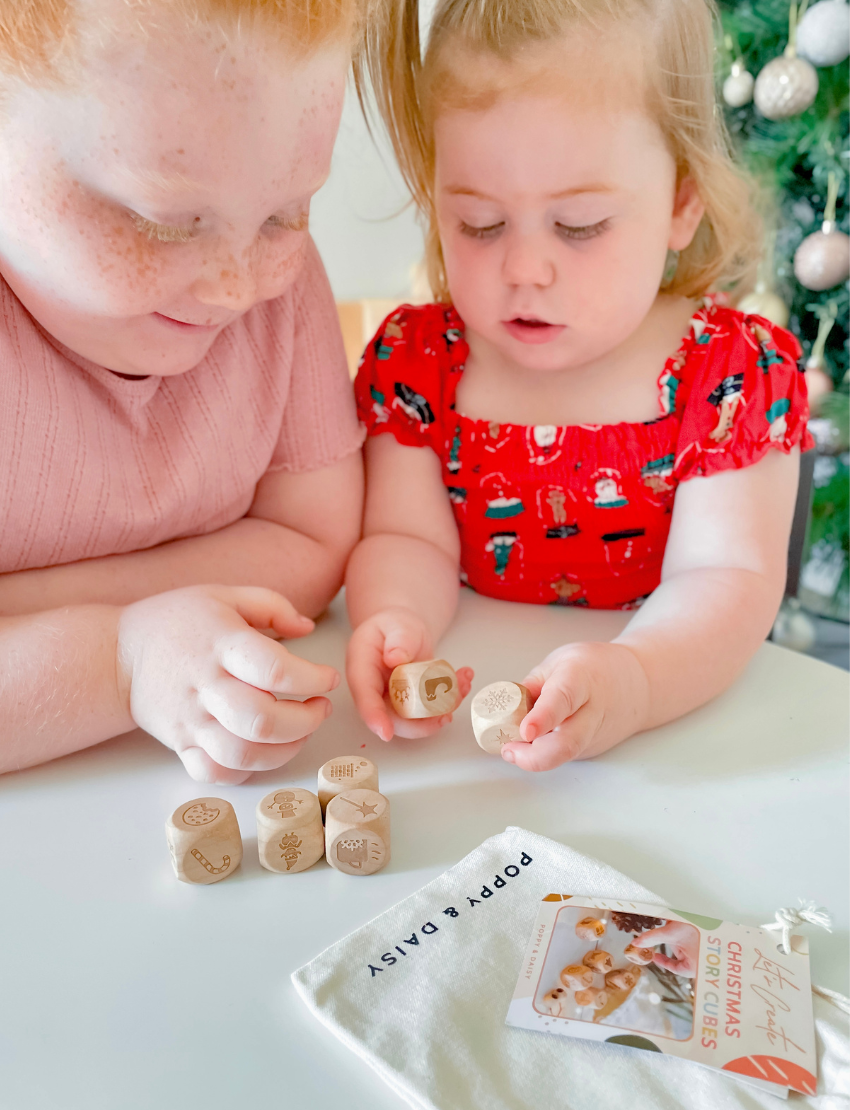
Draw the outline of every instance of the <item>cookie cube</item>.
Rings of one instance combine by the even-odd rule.
[[[261,799],[256,810],[259,860],[263,867],[275,872],[293,874],[308,869],[324,855],[324,833],[321,810],[318,797],[307,789],[288,787],[270,793]]]
[[[630,943],[624,950],[623,954],[626,959],[635,964],[640,965],[647,965],[653,961],[654,955],[654,949],[636,946]]]
[[[499,754],[504,743],[520,739],[519,725],[532,706],[532,700],[528,690],[520,684],[508,681],[500,681],[484,687],[474,697],[471,706],[472,725],[477,742],[482,749],[492,754]]]
[[[633,989],[637,982],[641,974],[641,967],[636,965],[629,968],[621,968],[610,971],[605,976],[606,988],[629,991]]]
[[[197,884],[211,884],[227,877],[240,865],[243,853],[242,839],[234,809],[228,801],[219,798],[203,797],[184,803],[176,809],[166,822],[166,836],[175,873],[180,881]]]
[[[596,949],[585,953],[582,963],[594,971],[605,974],[613,970],[614,965],[612,956],[607,952]]]
[[[416,719],[437,716],[454,711],[458,700],[458,683],[455,671],[445,660],[440,659],[400,665],[392,671],[389,681],[389,696],[392,707],[398,716],[407,719]]]
[[[377,768],[373,762],[361,756],[338,756],[325,763],[318,771],[318,796],[323,816],[330,799],[340,793],[354,789],[367,789],[377,791],[379,787]]]
[[[558,987],[551,990],[544,995],[541,1002],[542,1007],[544,1011],[556,1017],[568,1017],[567,1010],[570,1000],[568,993],[563,987]]]
[[[367,875],[375,873],[386,865],[390,858],[390,816],[388,799],[376,791],[367,789],[356,789],[338,794],[329,801],[326,811],[325,838],[325,851],[328,863],[337,870],[352,875]]]

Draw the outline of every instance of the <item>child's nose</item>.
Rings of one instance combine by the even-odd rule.
[[[555,279],[555,267],[546,245],[539,236],[515,234],[507,243],[503,263],[503,277],[508,284],[519,286],[529,285],[545,287],[551,285]]]
[[[258,300],[258,285],[254,252],[249,249],[238,253],[232,250],[223,249],[211,253],[204,262],[202,270],[191,288],[191,292],[198,301],[238,312],[248,311]]]

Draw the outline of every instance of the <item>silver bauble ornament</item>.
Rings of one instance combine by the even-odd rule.
[[[850,6],[843,0],[821,0],[806,11],[796,33],[796,47],[799,55],[820,67],[832,66],[844,61],[850,54]]]
[[[745,69],[742,60],[738,60],[732,65],[730,74],[724,82],[722,89],[723,98],[730,107],[736,108],[744,106],[752,100],[755,81],[754,76]]]
[[[787,50],[784,55],[774,59],[761,70],[755,82],[754,95],[756,106],[763,116],[771,120],[783,120],[802,113],[814,102],[818,89],[818,78],[816,70],[810,63]]]
[[[824,229],[807,236],[798,247],[794,257],[794,272],[798,281],[806,288],[815,291],[825,291],[846,280],[850,275],[850,237],[834,228],[829,222],[825,222]]]
[[[789,319],[789,311],[784,301],[775,292],[757,286],[756,290],[742,298],[737,304],[737,308],[745,314],[762,316],[779,327],[786,327]]]

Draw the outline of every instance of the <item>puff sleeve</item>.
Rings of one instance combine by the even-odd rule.
[[[452,318],[452,311],[445,305],[403,305],[385,319],[363,354],[355,382],[355,393],[359,419],[365,425],[368,435],[391,433],[399,443],[410,446],[430,447],[440,456],[444,444],[445,407],[450,391],[448,380],[458,367],[458,348],[466,346]]]
[[[809,413],[804,375],[798,367],[801,347],[790,333],[759,316],[746,316],[736,310],[716,307],[697,314],[692,322],[693,332],[690,351],[684,364],[673,368],[680,378],[675,391],[675,406],[681,422],[675,457],[674,478],[681,480],[754,465],[772,448],[788,453],[797,445],[806,451],[814,444],[806,426]]]

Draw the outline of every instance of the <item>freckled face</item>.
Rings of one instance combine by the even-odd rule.
[[[279,296],[293,282],[305,255],[310,200],[327,175],[342,104],[347,58],[343,48],[329,49],[305,61],[248,34],[228,45],[219,34],[202,28],[145,44],[115,43],[87,64],[85,86],[73,90],[16,89],[6,101],[0,139],[0,271],[28,310],[50,334],[83,357],[122,374],[175,376],[197,366],[222,328],[259,302]]]

